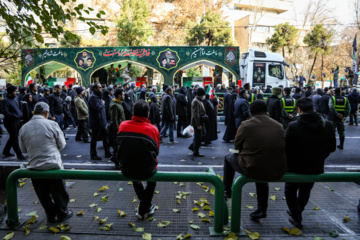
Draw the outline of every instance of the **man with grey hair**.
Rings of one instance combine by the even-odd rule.
[[[29,160],[27,169],[34,170],[63,169],[63,165],[60,152],[66,145],[64,135],[58,124],[54,121],[48,120],[49,112],[49,105],[43,102],[38,102],[34,108],[34,115],[31,120],[22,127],[19,134],[20,146],[21,151],[28,154]],[[62,179],[32,179],[32,183],[35,191],[46,213],[48,223],[49,222],[61,222],[73,216],[73,212],[67,208],[69,201],[69,196],[65,187],[65,181]]]

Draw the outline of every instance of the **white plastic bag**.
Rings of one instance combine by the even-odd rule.
[[[193,137],[194,133],[194,128],[190,125],[183,130],[183,134],[186,138],[190,138]]]

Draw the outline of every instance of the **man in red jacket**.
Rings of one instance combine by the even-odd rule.
[[[144,100],[138,100],[135,104],[133,109],[134,115],[131,120],[122,122],[119,127],[117,139],[118,147],[117,158],[120,164],[122,174],[128,178],[139,180],[145,180],[153,176],[157,171],[157,157],[159,153],[160,141],[160,135],[158,129],[148,120],[149,110],[149,104]],[[145,189],[143,183],[139,181],[133,181],[133,186],[140,201],[140,205],[136,214],[139,219],[145,219],[154,213],[156,206],[151,203],[156,185],[156,182],[147,182],[147,185]]]

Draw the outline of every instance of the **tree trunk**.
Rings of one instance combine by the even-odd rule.
[[[309,80],[310,80],[313,69],[316,62],[318,52],[317,54],[316,52],[312,66],[310,70],[309,76]]]
[[[282,54],[285,60],[285,47],[283,45],[282,50],[283,54]]]
[[[324,62],[323,59],[323,55],[322,53],[322,57],[321,70],[321,79],[322,85],[324,85],[323,82],[323,66]]]

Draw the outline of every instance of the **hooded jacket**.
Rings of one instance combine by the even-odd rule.
[[[291,123],[288,128],[286,134],[286,150],[288,171],[301,174],[319,174],[324,172],[324,161],[330,154],[336,150],[336,144],[335,133],[331,123],[325,120],[318,114],[314,112],[309,113],[304,113],[297,117],[297,120]],[[307,143],[306,151],[299,151],[299,147],[305,142]]]

